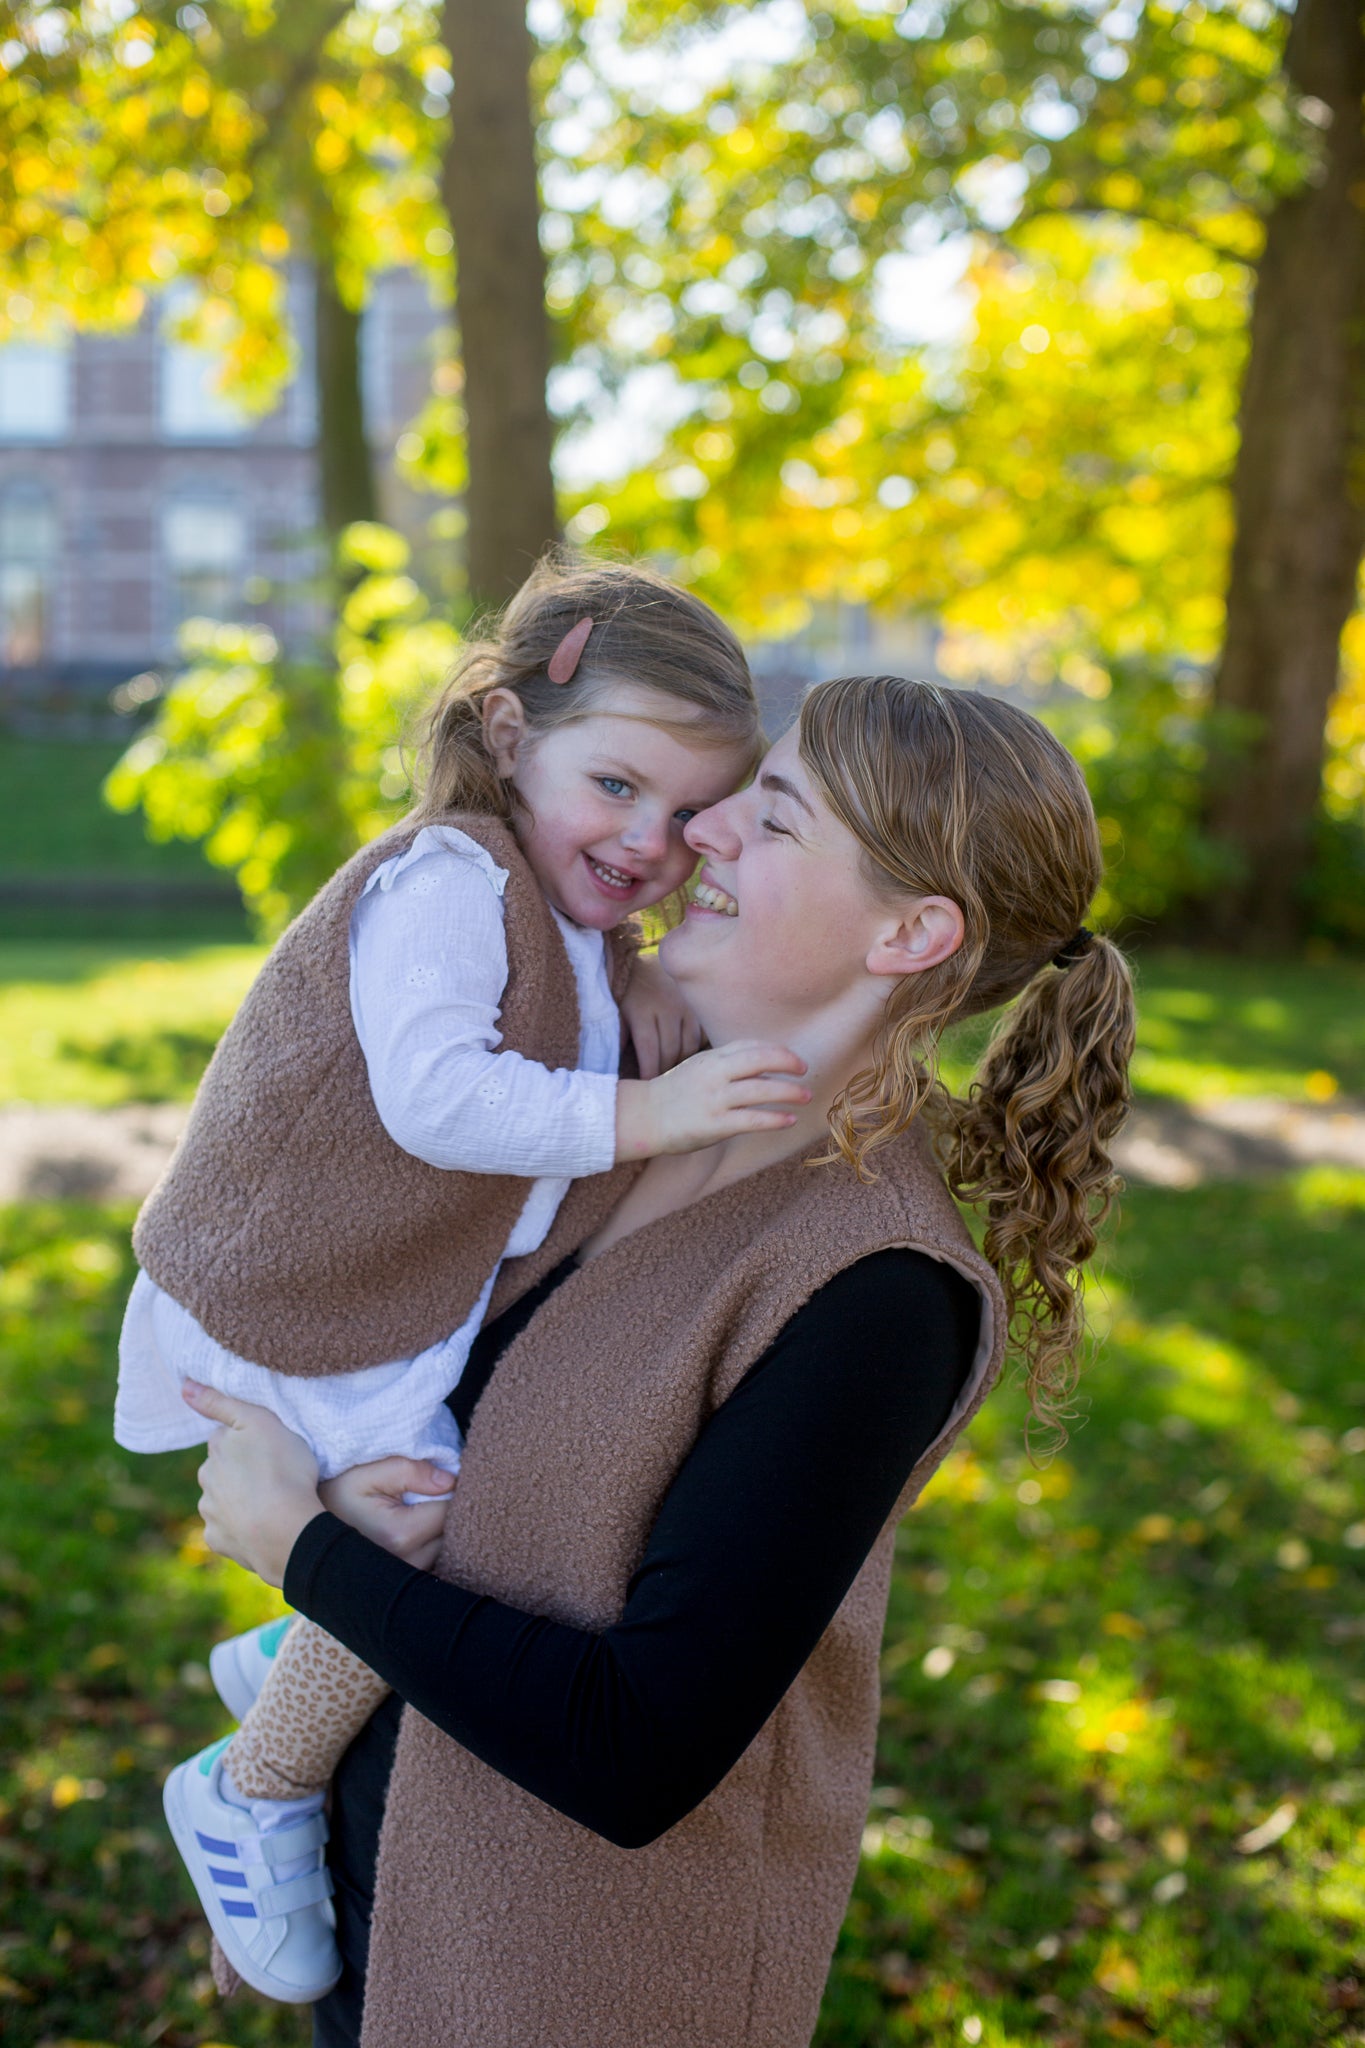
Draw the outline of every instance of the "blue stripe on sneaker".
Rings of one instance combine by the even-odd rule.
[[[245,1872],[225,1870],[209,1865],[209,1874],[218,1885],[245,1888],[249,1885]]]
[[[281,1640],[292,1624],[293,1616],[287,1615],[262,1627],[258,1633],[257,1641],[262,1654],[268,1658],[273,1658],[277,1653]]]
[[[196,1838],[199,1843],[209,1854],[237,1859],[238,1852],[234,1843],[208,1836],[196,1829]]]
[[[230,1917],[257,1918],[256,1909],[252,1903],[225,1899],[222,1903],[224,1912]]]

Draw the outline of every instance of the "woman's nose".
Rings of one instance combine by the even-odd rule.
[[[733,810],[734,798],[726,798],[694,816],[684,828],[684,839],[693,850],[701,855],[712,854],[721,859],[734,859],[740,850],[740,839]]]

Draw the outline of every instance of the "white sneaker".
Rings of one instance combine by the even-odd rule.
[[[210,1651],[209,1664],[212,1680],[220,1698],[238,1722],[244,1718],[259,1693],[293,1617],[284,1616],[214,1645]]]
[[[163,1800],[167,1820],[212,1929],[230,1963],[247,1983],[270,1998],[287,2003],[310,2003],[327,1994],[341,1974],[341,1961],[335,1938],[335,1915],[330,1902],[333,1885],[322,1856],[328,1829],[320,1807],[315,1814],[271,1832],[261,1832],[247,1809],[230,1803],[222,1793],[223,1755],[229,1736],[174,1768],[166,1783]],[[296,1874],[274,1882],[274,1870],[292,1864]]]

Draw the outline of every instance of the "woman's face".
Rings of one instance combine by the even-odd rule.
[[[942,897],[909,898],[891,906],[867,881],[858,842],[826,805],[801,761],[794,729],[768,753],[752,786],[715,804],[686,825],[686,841],[704,860],[684,922],[664,937],[660,957],[695,1006],[714,1043],[742,1034],[785,1037],[806,1022],[836,1011],[874,1028],[893,977],[934,964],[961,943],[961,914]]]

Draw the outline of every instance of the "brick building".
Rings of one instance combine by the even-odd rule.
[[[301,272],[290,279],[291,313],[301,368],[272,413],[252,419],[219,393],[212,358],[168,332],[176,310],[173,297],[150,309],[137,329],[120,334],[77,334],[62,344],[12,344],[0,350],[0,701],[93,703],[131,673],[174,662],[178,626],[194,614],[260,619],[288,643],[305,636],[313,619],[307,581],[317,559],[316,418],[308,278]],[[391,469],[394,442],[426,400],[441,315],[430,306],[420,279],[397,271],[378,279],[362,332],[367,421],[377,460],[384,517],[419,531],[434,506],[403,489]]]

